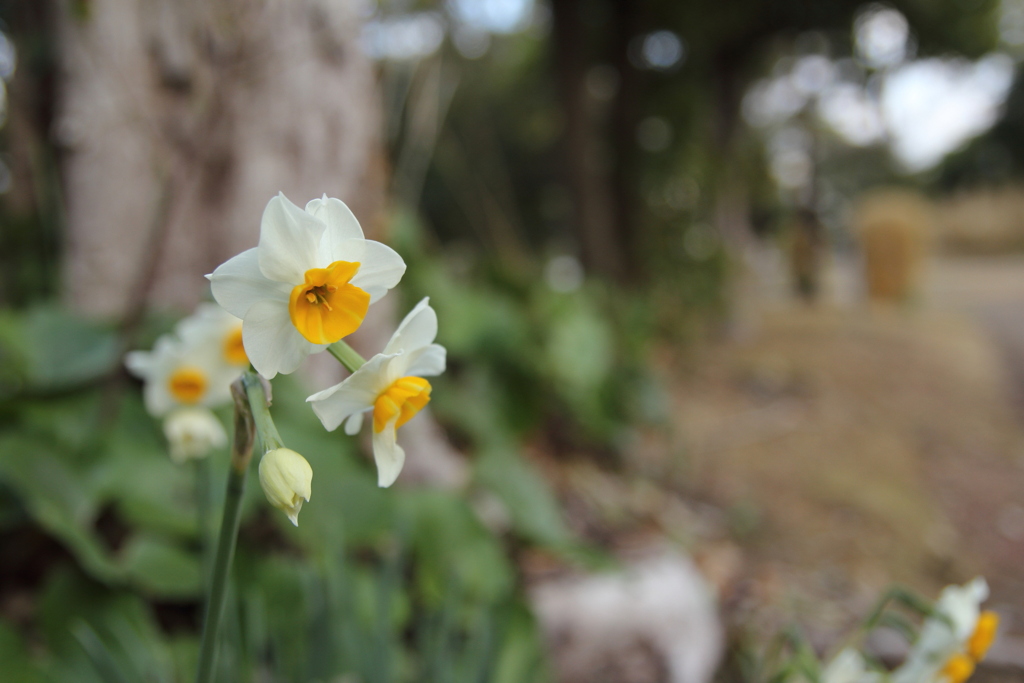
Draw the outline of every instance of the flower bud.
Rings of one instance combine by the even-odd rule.
[[[222,425],[213,413],[204,408],[190,407],[175,410],[164,420],[164,433],[169,443],[171,459],[176,463],[181,464],[188,460],[206,457],[211,449],[227,446],[227,436]]]
[[[259,480],[270,504],[286,513],[294,525],[298,525],[298,515],[304,501],[310,501],[312,470],[308,462],[298,452],[285,448],[280,448],[266,452],[259,465]]]

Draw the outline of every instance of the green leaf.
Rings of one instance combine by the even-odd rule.
[[[614,355],[614,338],[608,323],[584,300],[580,300],[550,321],[550,329],[546,350],[550,371],[557,386],[565,386],[569,391],[582,394],[594,391],[607,380],[612,367]]]
[[[106,582],[120,577],[120,571],[93,531],[93,525],[98,509],[96,498],[81,476],[72,469],[60,458],[55,456],[48,444],[37,439],[15,435],[0,437],[0,478],[7,482],[21,497],[27,510],[38,524],[63,542],[75,555],[83,567],[94,576]]]
[[[119,348],[116,336],[110,331],[51,306],[40,306],[30,311],[24,321],[24,334],[27,357],[27,379],[29,387],[45,390],[61,389],[95,380],[111,371],[119,361]]]
[[[4,683],[46,683],[52,679],[44,673],[45,669],[44,665],[35,661],[29,654],[29,649],[15,630],[5,621],[0,618],[0,667]]]
[[[414,542],[418,584],[424,598],[437,604],[454,584],[468,599],[494,603],[506,596],[513,586],[512,568],[499,543],[481,523],[464,501],[452,495],[434,491],[416,491],[402,496],[398,501],[403,514],[403,522],[410,527],[409,538]]]
[[[493,673],[488,679],[493,683],[538,683],[552,680],[550,673],[546,670],[543,647],[538,636],[538,629],[533,617],[526,608],[520,605],[515,605],[502,621],[504,628],[504,632],[501,647],[497,655]]]
[[[493,490],[503,501],[512,519],[516,531],[529,540],[551,546],[557,546],[570,543],[572,538],[564,523],[558,504],[542,476],[538,473],[513,450],[501,448],[493,448],[482,452],[476,466],[476,478],[483,485]]]
[[[201,571],[199,559],[195,554],[163,539],[140,535],[131,539],[122,554],[121,563],[126,577],[144,592],[154,597],[175,599],[195,597],[199,595],[201,586]]]

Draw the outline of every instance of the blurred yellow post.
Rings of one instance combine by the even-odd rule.
[[[930,240],[934,227],[934,214],[930,202],[920,194],[909,190],[893,188],[885,188],[869,192],[860,199],[854,213],[853,227],[862,247],[868,296],[873,301],[896,303],[904,303],[910,300],[920,288]]]

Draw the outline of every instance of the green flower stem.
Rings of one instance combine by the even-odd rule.
[[[365,364],[365,359],[345,342],[341,340],[328,346],[327,350],[347,369],[353,373]]]
[[[196,495],[197,507],[197,530],[202,550],[202,576],[205,577],[210,575],[212,557],[211,552],[212,547],[210,522],[211,512],[210,489],[210,457],[204,457],[193,461],[195,470]]]
[[[241,378],[245,388],[256,432],[260,442],[262,452],[265,453],[271,450],[284,447],[283,442],[269,412],[270,398],[268,390],[269,384],[257,374],[250,370]]]
[[[260,426],[260,437],[264,445],[272,439],[280,440],[267,410],[267,397],[261,380],[251,369],[231,386],[234,403],[234,433],[223,515],[216,552],[210,589],[207,601],[196,682],[208,683],[212,680],[219,627],[224,608],[228,578],[238,535],[241,504],[253,448],[256,427]]]

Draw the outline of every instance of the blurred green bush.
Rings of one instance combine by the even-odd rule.
[[[215,536],[226,472],[226,453],[218,453],[190,468],[171,464],[157,424],[146,414],[137,391],[120,372],[121,345],[115,330],[76,319],[51,307],[0,315],[0,545],[5,559],[0,571],[0,657],[3,681],[188,681],[195,674],[207,540]],[[431,491],[382,491],[350,439],[325,432],[304,403],[304,392],[291,377],[275,380],[275,417],[285,442],[308,457],[316,472],[315,496],[295,530],[267,508],[254,482],[248,488],[219,680],[302,681],[528,681],[546,678],[535,625],[517,589],[515,569],[499,538],[485,528],[460,494]],[[532,510],[536,527],[559,526],[557,509],[538,479],[525,470],[513,474],[511,488],[527,499],[546,498],[548,521]]]

